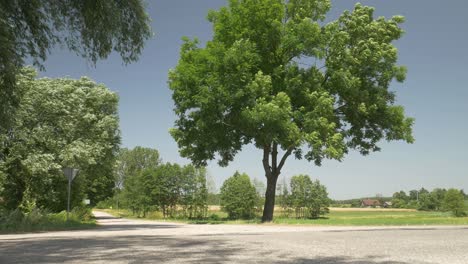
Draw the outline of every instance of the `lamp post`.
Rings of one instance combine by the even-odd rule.
[[[68,168],[63,168],[63,171],[65,176],[68,180],[68,189],[67,208],[67,213],[66,218],[67,222],[69,221],[70,203],[71,185],[71,184],[73,180],[76,176],[79,171],[79,170],[74,168],[70,168],[66,167]]]

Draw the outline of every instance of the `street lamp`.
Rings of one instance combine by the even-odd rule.
[[[65,176],[68,180],[68,190],[67,209],[67,214],[66,218],[67,222],[69,221],[70,203],[71,185],[71,184],[73,180],[76,176],[79,171],[79,170],[74,168],[70,168],[66,167],[68,168],[63,168],[63,171]]]

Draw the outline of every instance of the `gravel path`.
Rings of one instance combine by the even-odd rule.
[[[468,264],[468,227],[444,226],[398,227],[335,227],[256,225],[196,225],[123,219],[118,219],[101,212],[95,212],[101,227],[96,229],[81,231],[69,231],[29,234],[0,235],[0,263],[181,263],[257,263],[358,264],[370,263],[375,264],[418,264],[435,263]]]

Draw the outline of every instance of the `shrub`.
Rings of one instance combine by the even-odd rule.
[[[219,221],[221,220],[219,216],[216,214],[211,214],[208,218],[208,220],[213,221]]]
[[[79,221],[88,221],[92,219],[93,219],[92,211],[91,208],[90,208],[86,206],[77,206],[72,209],[71,214]]]
[[[459,217],[465,216],[466,214],[465,209],[466,209],[464,200],[464,196],[459,190],[455,189],[449,189],[445,194],[444,200],[443,204],[445,209],[452,212],[454,216]]]
[[[108,199],[98,202],[95,207],[98,209],[108,209],[112,208],[113,204],[113,202],[112,198],[108,198]]]
[[[250,218],[254,217],[255,213],[255,207],[258,200],[258,196],[255,188],[251,182],[249,177],[246,173],[242,174],[236,172],[233,176],[226,180],[222,185],[220,194],[222,210],[228,213],[228,217],[232,219],[245,218]]]

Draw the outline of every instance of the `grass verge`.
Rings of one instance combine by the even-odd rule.
[[[95,219],[91,217],[83,218],[78,212],[72,212],[70,215],[69,221],[66,220],[66,212],[54,213],[45,213],[38,210],[34,210],[28,214],[24,214],[18,210],[15,210],[0,218],[0,234],[17,233],[40,232],[47,231],[77,230],[95,228],[97,225]]]
[[[277,213],[272,224],[303,225],[336,226],[396,226],[419,225],[468,225],[468,217],[454,217],[448,212],[403,211],[383,210],[355,210],[338,211],[332,210],[325,218],[315,219],[303,219],[289,218]],[[159,212],[154,212],[150,213],[144,218],[140,218],[133,215],[130,211],[122,210],[105,209],[101,211],[107,212],[115,216],[127,218],[152,220],[172,222],[177,222],[193,224],[257,224],[261,223],[260,217],[248,220],[229,220],[224,212],[218,211],[210,211],[207,219],[194,220],[190,219],[182,219],[178,218],[174,219],[163,219]]]

